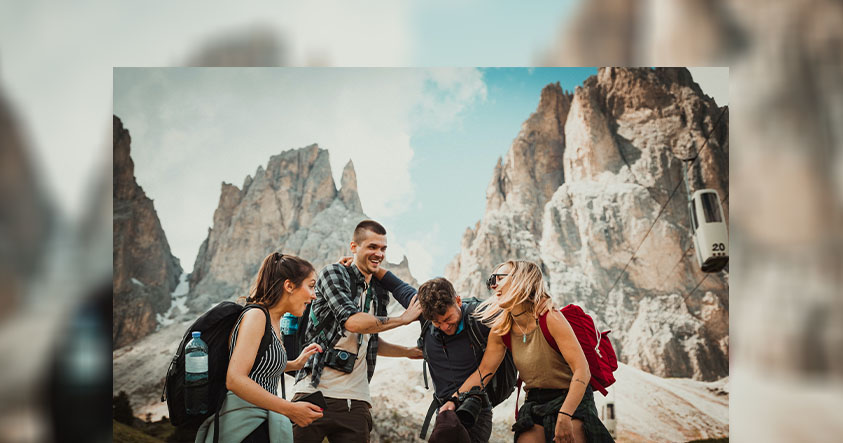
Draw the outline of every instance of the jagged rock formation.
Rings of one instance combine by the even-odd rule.
[[[175,288],[182,270],[178,259],[172,255],[165,235],[152,202],[137,183],[134,176],[134,165],[130,155],[131,136],[118,117],[114,115],[113,120],[113,332],[112,337],[114,349],[132,343],[155,330],[157,326],[156,315],[169,309],[171,302],[170,292]]]
[[[728,282],[722,275],[710,275],[694,290],[703,277],[690,250],[685,259],[680,259],[690,243],[687,216],[687,195],[682,179],[682,160],[700,156],[688,172],[691,189],[715,188],[723,198],[728,195],[728,109],[719,107],[701,91],[686,69],[627,69],[605,68],[576,89],[573,95],[552,84],[544,88],[537,111],[524,123],[509,152],[495,167],[487,192],[487,209],[482,219],[464,234],[460,253],[445,271],[462,295],[485,297],[484,277],[499,263],[511,257],[539,262],[557,304],[578,303],[601,319],[613,331],[613,341],[622,361],[657,375],[712,380],[728,375]],[[641,248],[625,272],[621,272],[640,243]],[[661,215],[642,245],[643,238],[661,210]],[[668,204],[668,197],[678,183],[680,187]],[[723,206],[728,221],[728,202]]]
[[[222,300],[247,295],[249,286],[253,281],[263,258],[269,253],[276,250],[306,258],[318,269],[350,253],[349,245],[352,233],[357,223],[367,218],[363,212],[357,191],[356,174],[350,160],[343,170],[341,188],[337,189],[331,173],[328,152],[314,144],[297,150],[289,150],[271,157],[266,167],[260,166],[253,176],[247,176],[241,188],[223,182],[218,208],[215,212],[213,225],[200,248],[193,271],[190,276],[190,295],[188,306],[195,312],[199,312]],[[401,264],[385,264],[408,282],[414,283],[405,258]]]
[[[0,93],[0,207],[2,211],[0,218],[0,318],[14,309],[21,297],[28,282],[36,272],[41,262],[52,225],[54,214],[33,168],[27,151],[28,147],[21,133],[21,127],[4,96]]]

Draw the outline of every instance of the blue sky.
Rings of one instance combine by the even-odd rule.
[[[467,0],[453,1],[435,0],[415,3],[411,12],[409,44],[415,65],[428,66],[524,66],[533,65],[541,52],[549,49],[551,43],[557,40],[561,22],[578,6],[574,0],[547,0],[518,2],[493,0]],[[461,42],[456,47],[453,42]]]
[[[536,109],[543,86],[557,82],[569,92],[598,70],[594,68],[118,68],[114,70],[114,110],[132,134],[132,153],[138,182],[153,200],[172,249],[188,272],[211,223],[223,181],[239,186],[274,154],[316,143],[329,151],[334,178],[339,187],[341,171],[350,158],[354,162],[364,213],[384,223],[389,233],[388,260],[395,262],[407,254],[413,274],[421,281],[441,274],[459,250],[462,234],[482,217],[485,207],[485,191],[497,159],[506,153],[524,121]],[[728,90],[728,69],[706,72]]]
[[[547,84],[558,81],[564,89],[571,91],[598,70],[594,68],[490,68],[481,70],[486,87],[486,100],[474,104],[461,115],[458,124],[443,130],[426,130],[413,134],[411,142],[415,152],[409,169],[414,189],[414,206],[407,212],[383,218],[387,227],[401,238],[408,239],[403,246],[417,260],[430,260],[419,267],[420,278],[426,278],[443,274],[445,265],[458,253],[462,236],[466,228],[475,224],[482,217],[485,207],[485,191],[498,158],[505,155],[523,123],[537,107],[541,89]]]

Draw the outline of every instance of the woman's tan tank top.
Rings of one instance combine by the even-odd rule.
[[[545,338],[539,326],[525,336],[527,341],[523,341],[523,334],[517,331],[517,327],[513,325],[510,334],[514,361],[527,390],[534,388],[563,389],[568,389],[572,378],[572,370],[559,352],[552,348]]]

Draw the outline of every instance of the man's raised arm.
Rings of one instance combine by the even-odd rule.
[[[397,301],[404,307],[408,308],[413,298],[417,293],[417,289],[402,280],[393,273],[382,268],[381,268],[372,276],[379,280],[384,289],[392,293],[393,297]]]
[[[421,307],[416,297],[412,297],[408,307],[399,317],[376,316],[366,313],[359,312],[348,317],[343,326],[345,330],[353,333],[368,334],[378,333],[390,330],[400,326],[406,325],[416,320],[421,313]]]

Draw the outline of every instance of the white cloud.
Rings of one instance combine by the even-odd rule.
[[[481,71],[473,68],[435,68],[427,71],[428,77],[427,83],[429,87],[424,95],[419,100],[419,114],[418,124],[437,129],[444,129],[457,122],[459,116],[466,108],[476,102],[482,102],[486,100],[487,90]]]
[[[400,262],[403,256],[407,256],[411,273],[420,284],[439,275],[435,273],[434,269],[441,268],[441,263],[436,263],[433,257],[440,254],[442,247],[439,245],[441,236],[440,227],[438,223],[434,223],[429,231],[425,233],[420,237],[412,236],[411,239],[405,241],[402,235],[393,233],[389,233],[388,261],[395,263]]]

